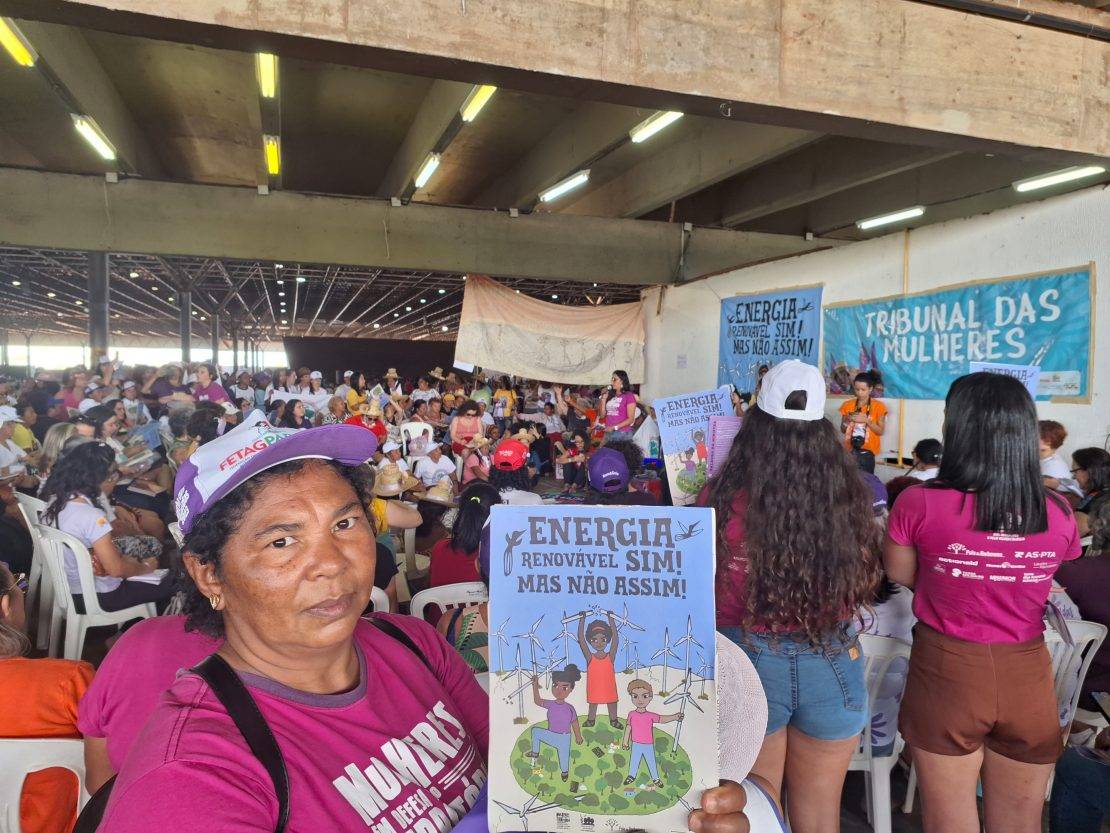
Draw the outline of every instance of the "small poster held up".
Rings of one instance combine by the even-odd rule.
[[[726,387],[654,400],[653,405],[656,415],[673,504],[679,506],[691,504],[708,479],[709,437],[709,417],[735,414],[731,402],[731,388]]]
[[[1026,388],[1033,399],[1037,399],[1040,379],[1040,367],[982,362],[969,362],[970,373],[985,372],[1011,376],[1018,379]]]
[[[719,783],[714,596],[715,526],[712,509],[615,506],[501,506],[492,507],[489,645],[490,668],[489,831],[545,830],[578,833],[639,829],[655,833],[686,831],[690,810],[699,806],[702,791]]]

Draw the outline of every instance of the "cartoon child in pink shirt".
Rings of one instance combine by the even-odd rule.
[[[683,718],[680,712],[664,716],[646,709],[655,695],[651,684],[644,680],[636,679],[629,683],[628,687],[635,709],[628,714],[626,729],[622,741],[622,747],[631,751],[628,775],[624,782],[625,786],[630,785],[634,782],[642,763],[646,762],[653,786],[657,788],[664,786],[659,777],[654,745],[654,725],[679,721]]]

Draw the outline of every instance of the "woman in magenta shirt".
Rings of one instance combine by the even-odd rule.
[[[196,379],[192,393],[194,398],[198,401],[209,401],[218,403],[229,402],[230,398],[226,391],[216,378],[216,371],[213,365],[204,363],[197,366],[196,371]]]
[[[636,418],[637,399],[630,389],[631,385],[627,373],[623,370],[615,370],[612,375],[610,388],[603,394],[600,406],[601,418],[606,435],[631,435]]]
[[[902,492],[890,516],[884,558],[889,578],[915,590],[913,611],[918,621],[898,726],[911,750],[921,787],[925,833],[976,833],[980,831],[975,786],[982,779],[986,830],[1013,833],[1039,833],[1042,807],[1052,766],[1063,751],[1050,658],[1042,638],[1044,609],[1058,565],[1081,554],[1075,519],[1066,501],[1045,489],[1040,474],[1036,407],[1023,385],[1014,378],[978,372],[955,380],[946,399],[943,458],[936,479]]]

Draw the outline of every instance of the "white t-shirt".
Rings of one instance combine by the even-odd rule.
[[[97,406],[101,403],[89,397],[87,397],[80,401],[78,408],[78,412],[83,414],[92,408]]]
[[[382,465],[386,465],[391,464],[396,466],[401,472],[409,472],[410,468],[409,463],[402,457],[395,461],[391,460],[387,456],[383,461]]]
[[[514,489],[506,489],[499,492],[503,503],[510,505],[543,505],[544,501],[537,493]]]
[[[439,393],[435,389],[423,390],[416,389],[411,394],[411,398],[412,402],[423,401],[439,398]]]
[[[1082,496],[1083,492],[1074,478],[1067,463],[1057,453],[1040,461],[1042,477],[1058,479],[1060,483],[1057,492],[1070,492]]]
[[[936,468],[930,468],[923,470],[915,470],[910,472],[908,476],[921,481],[928,481],[936,478],[940,469]]]
[[[416,461],[414,471],[415,476],[420,479],[425,487],[432,487],[445,477],[449,477],[456,473],[456,467],[454,462],[444,456],[440,456],[439,461],[433,462],[430,457],[423,457]]]
[[[236,404],[239,399],[244,399],[253,405],[256,397],[255,389],[250,387],[246,388],[242,388],[235,386],[231,388],[232,396]]]
[[[25,452],[10,439],[4,443],[0,443],[0,468],[22,464],[26,456]]]
[[[83,499],[69,499],[58,516],[57,525],[60,530],[74,536],[91,550],[93,544],[111,533],[111,525],[106,513],[100,508],[90,504]],[[76,556],[68,546],[64,553],[67,583],[72,593],[81,594],[82,590],[77,565]],[[105,593],[113,591],[122,583],[123,579],[109,576],[94,576],[96,593]]]
[[[490,427],[496,424],[493,416],[487,411],[487,412],[481,414],[480,418],[482,426]]]
[[[346,402],[348,392],[352,390],[351,386],[347,384],[340,384],[335,388],[334,395],[342,398]]]

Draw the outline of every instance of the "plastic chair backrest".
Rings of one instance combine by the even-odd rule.
[[[375,586],[372,588],[371,601],[374,612],[382,612],[386,613],[390,612],[389,600],[385,591]]]
[[[416,437],[421,436],[425,436],[429,443],[434,439],[434,427],[428,423],[420,422],[408,422],[401,425],[400,429],[402,440],[402,454],[407,458],[409,454],[408,447],[411,440]]]
[[[425,608],[429,605],[436,605],[442,610],[446,610],[453,606],[460,605],[479,603],[488,601],[488,590],[485,584],[479,581],[459,583],[430,588],[416,594],[411,600],[410,615],[423,620]]]
[[[86,615],[98,615],[104,612],[100,607],[95,585],[91,554],[86,546],[77,538],[54,527],[39,523],[37,527],[41,536],[49,559],[50,571],[54,579],[56,596],[62,599],[64,608],[69,609],[72,603],[72,598],[65,571],[65,552],[66,546],[71,550],[75,558]]]
[[[1045,631],[1045,643],[1050,653],[1061,726],[1068,727],[1073,720],[1084,681],[1094,657],[1107,634],[1107,628],[1099,623],[1082,620],[1067,620],[1068,628],[1075,644],[1071,646],[1067,645],[1059,633],[1050,628]]]
[[[33,590],[35,579],[41,580],[38,570],[49,569],[49,565],[45,562],[47,558],[43,543],[36,527],[46,506],[45,502],[37,498],[16,491],[15,494],[19,510],[29,531],[33,545],[32,580]]]
[[[21,833],[20,820],[20,798],[26,774],[54,767],[68,769],[76,775],[78,784],[78,811],[89,798],[85,788],[85,774],[83,741],[76,739],[52,739],[0,739],[0,772],[4,773],[0,781],[0,833]]]
[[[28,514],[34,513],[33,521],[37,522],[42,513],[46,508],[46,503],[39,498],[16,491],[15,496],[21,508],[25,509]]]
[[[894,661],[901,658],[908,662],[911,649],[910,644],[900,639],[863,633],[858,635],[865,659],[865,679],[868,691],[869,711],[873,714],[887,675]],[[868,720],[862,735],[860,748],[854,757],[869,760],[872,756],[871,721]]]

